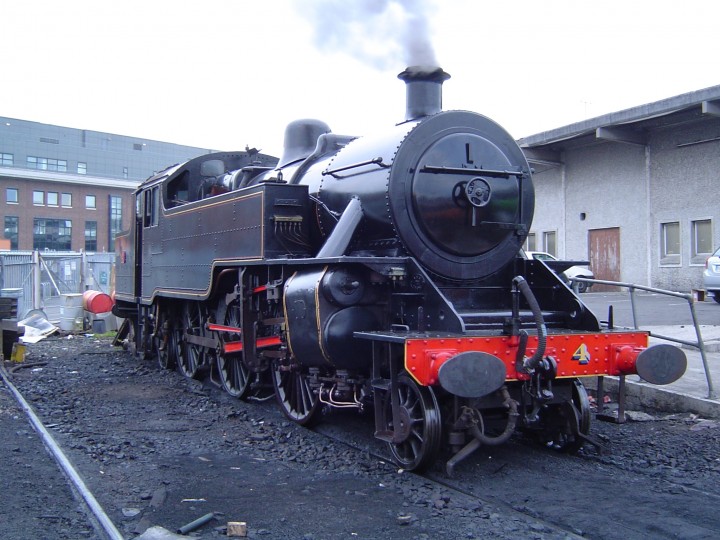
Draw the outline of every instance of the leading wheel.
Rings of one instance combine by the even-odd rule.
[[[286,416],[292,421],[305,426],[309,426],[317,422],[320,411],[318,395],[313,391],[305,374],[298,368],[294,366],[284,366],[277,362],[273,365],[273,384],[277,400]]]
[[[549,412],[543,415],[547,421],[546,438],[547,445],[557,450],[568,453],[577,453],[582,447],[585,441],[577,434],[588,435],[590,430],[591,420],[590,402],[584,386],[579,380],[573,380],[572,385],[572,398],[558,405],[554,405]]]
[[[250,388],[250,372],[243,361],[244,353],[240,352],[230,355],[224,354],[221,350],[217,356],[217,365],[219,377],[222,385],[226,392],[232,396],[238,398],[242,398],[246,397]],[[235,328],[239,328],[241,323],[239,311],[240,307],[238,301],[232,301],[223,311],[222,307],[218,311],[219,314],[224,311],[222,318],[225,325]]]
[[[436,461],[440,449],[442,433],[442,426],[440,410],[434,393],[431,388],[418,385],[413,379],[403,373],[398,378],[396,387],[389,392],[396,392],[399,404],[398,417],[396,422],[393,417],[392,402],[392,397],[389,393],[384,406],[385,422],[387,430],[393,433],[393,441],[388,443],[392,454],[397,463],[406,470],[421,470],[426,468]]]

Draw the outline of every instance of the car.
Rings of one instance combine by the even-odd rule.
[[[586,266],[577,265],[573,265],[561,272],[568,281],[574,278],[582,278],[595,279],[594,273]],[[545,261],[559,261],[556,257],[546,252],[532,251],[526,251],[525,253],[528,258]],[[581,282],[577,281],[577,288],[578,292],[583,293],[587,291],[592,285],[591,283]],[[718,275],[718,289],[720,289],[720,272]]]
[[[720,247],[706,260],[705,268],[703,275],[703,287],[716,302],[720,303]]]

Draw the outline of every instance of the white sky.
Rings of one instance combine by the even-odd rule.
[[[718,45],[720,2],[709,0],[303,0],[7,0],[0,10],[0,116],[225,150],[243,149],[247,145],[280,155],[285,124],[297,118],[312,117],[326,121],[336,133],[358,135],[401,121],[404,116],[405,85],[395,77],[408,64],[397,46],[409,13],[416,16],[410,34],[421,28],[416,17],[424,14],[438,63],[453,77],[444,84],[444,109],[470,109],[490,117],[519,138],[588,118],[720,84]],[[379,15],[360,14],[361,6],[377,11]]]

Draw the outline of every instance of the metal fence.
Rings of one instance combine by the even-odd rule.
[[[54,322],[59,320],[63,305],[70,297],[81,294],[88,289],[110,294],[112,269],[115,258],[115,253],[54,252],[24,251],[0,251],[0,295],[18,298],[18,319],[23,319],[34,310],[42,310],[49,321]]]

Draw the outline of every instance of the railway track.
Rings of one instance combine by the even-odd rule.
[[[2,397],[2,409],[18,418],[23,412],[25,417],[36,433],[38,438],[54,461],[58,469],[67,480],[70,488],[66,492],[66,498],[83,504],[88,524],[100,538],[111,540],[124,540],[122,536],[86,484],[76,468],[66,455],[51,433],[36,414],[25,398],[12,382],[5,367],[0,362],[0,376],[8,393]],[[63,530],[69,538],[78,537],[86,537],[87,529],[80,526],[78,521],[71,521],[78,530],[74,531]],[[43,509],[40,518],[49,521],[58,521],[63,518]],[[25,440],[23,445],[32,452],[41,452],[36,444],[30,444]],[[67,501],[56,501],[55,504],[58,509],[68,506]],[[45,473],[55,477],[56,483],[60,479],[52,471]],[[49,531],[49,537],[62,538]],[[9,481],[10,474],[6,472],[3,476]],[[8,396],[15,399],[14,405]],[[30,482],[24,482],[28,488]],[[18,537],[13,533],[14,539]]]

